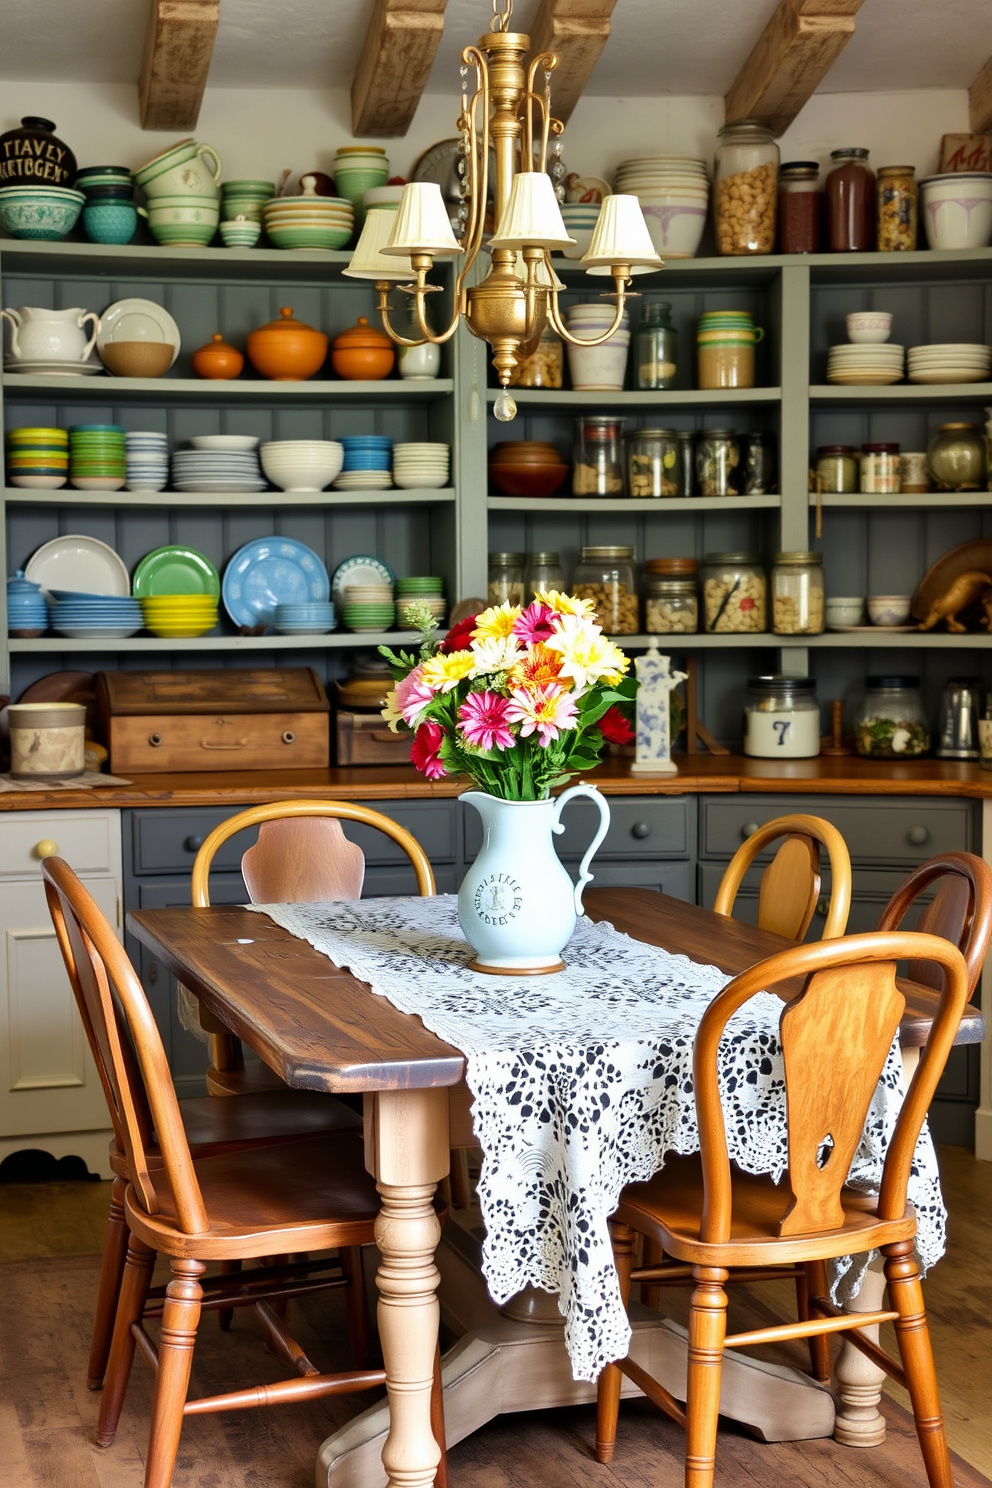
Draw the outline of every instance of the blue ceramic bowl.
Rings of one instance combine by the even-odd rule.
[[[84,193],[68,188],[37,186],[9,186],[0,188],[0,227],[12,237],[22,239],[59,240],[67,236],[78,220],[85,201]]]
[[[83,226],[87,237],[91,242],[102,244],[127,244],[131,242],[136,232],[138,217],[133,202],[101,200],[88,202],[82,213]]]

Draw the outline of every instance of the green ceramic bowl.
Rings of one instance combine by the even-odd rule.
[[[67,188],[17,186],[0,188],[0,227],[10,236],[17,239],[60,240],[66,237],[76,224],[86,200],[84,193]]]
[[[350,230],[317,226],[283,227],[270,222],[266,229],[268,237],[277,248],[296,250],[332,250],[342,248],[348,243],[352,235]]]
[[[219,230],[222,240],[227,247],[250,247],[256,244],[261,234],[261,223],[246,220],[244,221],[224,221],[220,223]]]

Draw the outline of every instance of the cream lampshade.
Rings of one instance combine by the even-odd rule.
[[[529,245],[551,249],[573,246],[575,240],[569,236],[564,224],[551,180],[545,172],[518,172],[512,179],[510,195],[494,236],[490,242],[490,247],[496,249],[519,249]]]
[[[612,265],[619,263],[629,265],[632,275],[654,271],[664,267],[663,261],[654,248],[638,199],[631,195],[617,194],[605,197],[589,248],[581,261],[589,274],[604,276],[610,274]]]
[[[393,218],[393,230],[389,242],[380,250],[388,256],[409,257],[415,254],[428,254],[434,257],[455,255],[462,251],[453,234],[439,184],[430,182],[415,182],[406,185],[397,210]]]
[[[373,208],[368,211],[362,231],[348,267],[342,271],[345,276],[381,281],[398,281],[409,278],[410,268],[394,259],[384,257],[382,251],[392,235],[396,214],[391,210]]]

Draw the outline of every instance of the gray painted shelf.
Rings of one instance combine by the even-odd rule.
[[[428,490],[369,490],[348,492],[322,491],[276,491],[218,494],[207,492],[177,492],[166,490],[156,493],[117,491],[81,491],[68,487],[52,490],[5,489],[4,500],[7,506],[117,507],[144,510],[165,504],[178,508],[202,508],[207,506],[222,509],[238,510],[244,507],[294,507],[349,508],[431,506],[456,502],[456,492],[451,487]]]
[[[69,397],[73,400],[108,405],[135,402],[161,404],[176,401],[207,403],[255,400],[261,403],[312,401],[339,401],[378,403],[439,400],[453,393],[452,379],[364,381],[311,380],[278,382],[237,378],[229,381],[164,377],[159,379],[35,376],[5,372],[3,379],[4,394],[14,399],[36,401],[39,393]]]
[[[549,506],[553,504],[553,511],[571,514],[604,513],[637,513],[641,515],[663,515],[674,512],[749,511],[779,509],[783,498],[776,494],[764,496],[667,498],[660,499],[567,497],[548,498]],[[490,511],[530,512],[541,503],[533,498],[492,495],[487,499]]]

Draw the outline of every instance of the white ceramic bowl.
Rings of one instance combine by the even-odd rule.
[[[865,602],[863,597],[849,598],[827,598],[825,607],[827,625],[833,625],[854,626],[860,623],[863,615]]]
[[[696,255],[703,235],[708,209],[705,199],[673,194],[666,202],[657,204],[642,200],[641,207],[655,251],[666,258],[690,258]]]
[[[921,181],[922,213],[928,246],[933,250],[958,250],[987,247],[992,241],[992,173],[963,172],[934,176]]]
[[[857,344],[880,344],[886,342],[891,332],[892,314],[887,312],[854,312],[846,316],[847,333],[850,341]]]
[[[270,481],[283,490],[322,490],[340,473],[344,456],[343,447],[336,441],[278,441],[261,444],[260,455],[261,466]]]
[[[910,617],[912,596],[869,596],[866,602],[869,618],[872,624],[883,627],[891,627],[906,624]]]

